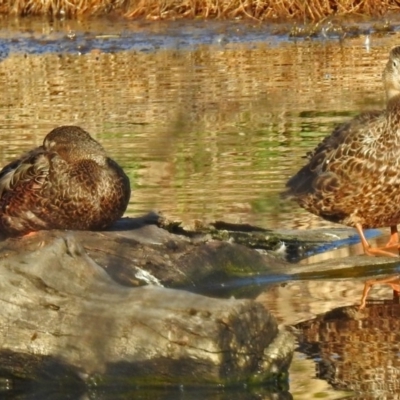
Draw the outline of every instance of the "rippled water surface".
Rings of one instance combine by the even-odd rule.
[[[0,82],[2,89],[0,104],[2,119],[0,131],[0,163],[4,164],[33,146],[39,145],[47,132],[57,125],[79,124],[93,134],[128,172],[134,188],[128,215],[139,215],[150,210],[158,210],[173,218],[185,221],[221,219],[234,222],[246,222],[272,228],[319,227],[323,222],[278,197],[285,182],[304,162],[303,156],[339,123],[361,111],[384,106],[380,75],[390,47],[396,43],[397,34],[385,39],[376,39],[366,48],[364,36],[340,42],[335,40],[293,41],[270,35],[265,27],[243,23],[118,23],[112,22],[83,23],[61,22],[52,26],[39,21],[28,21],[22,26],[3,22],[4,28],[0,30]]]
[[[95,136],[124,168],[131,179],[134,192],[126,215],[136,216],[154,210],[163,212],[166,216],[189,223],[196,219],[249,223],[268,228],[309,228],[329,225],[279,197],[287,180],[304,162],[303,156],[337,125],[362,111],[382,108],[385,103],[380,76],[390,48],[399,42],[397,30],[387,37],[373,37],[367,45],[365,35],[344,39],[289,40],[287,36],[271,35],[268,26],[239,22],[181,22],[177,23],[102,21],[81,23],[64,21],[52,24],[36,20],[15,21],[4,20],[0,22],[0,83],[1,87],[0,164],[5,164],[23,152],[41,143],[46,133],[58,125],[75,124],[83,127]],[[336,399],[343,395],[323,386],[314,394]],[[300,398],[310,398],[299,377],[293,384]]]

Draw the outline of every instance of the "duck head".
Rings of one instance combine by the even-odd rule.
[[[84,160],[92,160],[101,165],[105,165],[107,157],[104,148],[85,131],[81,128],[76,126],[62,126],[54,129],[45,137],[43,144],[43,148],[47,151],[56,153],[66,161],[72,163]]]
[[[383,80],[387,98],[388,101],[396,96],[400,95],[400,45],[392,49],[390,53],[389,58],[383,73]]]

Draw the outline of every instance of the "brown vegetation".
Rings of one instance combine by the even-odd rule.
[[[317,21],[331,15],[360,15],[379,16],[391,11],[400,9],[400,0],[385,0],[381,1],[371,0],[283,0],[279,1],[271,0],[140,0],[20,0],[0,0],[0,13],[19,15],[46,15],[76,17],[84,15],[96,15],[114,12],[129,18],[165,19],[170,18],[247,18],[261,20],[271,19],[275,20],[290,19],[313,21]]]

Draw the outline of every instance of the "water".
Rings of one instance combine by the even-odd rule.
[[[82,126],[104,145],[110,155],[124,167],[135,189],[126,214],[133,217],[155,209],[170,218],[190,224],[193,220],[249,223],[266,228],[306,229],[333,226],[278,197],[288,179],[305,161],[302,157],[338,124],[362,111],[383,108],[384,96],[380,76],[390,48],[398,43],[398,33],[383,37],[373,37],[367,46],[365,35],[346,39],[289,40],[287,36],[272,35],[268,26],[239,22],[201,22],[157,23],[116,21],[56,22],[50,24],[41,20],[0,20],[0,108],[2,119],[0,127],[0,165],[4,164],[33,147],[40,145],[45,135],[57,125],[74,124]],[[323,385],[322,393],[330,399],[342,395]],[[292,386],[304,378],[308,385],[312,373],[309,368]],[[308,393],[299,386],[296,399]],[[244,393],[241,399],[254,398]]]
[[[77,124],[91,132],[126,170],[135,189],[126,215],[140,215],[150,210],[160,210],[168,217],[189,223],[195,219],[250,223],[269,228],[319,227],[327,225],[290,203],[282,202],[278,195],[284,188],[284,182],[305,162],[301,157],[318,143],[335,125],[364,110],[382,107],[383,99],[380,76],[390,46],[395,44],[395,37],[376,40],[368,52],[363,37],[343,41],[284,41],[261,28],[217,23],[168,25],[158,24],[152,25],[103,23],[74,26],[72,22],[65,22],[51,28],[39,20],[25,28],[18,26],[18,34],[8,26],[0,31],[0,46],[7,55],[0,64],[2,124],[0,130],[0,164],[4,164],[30,148],[39,145],[47,132],[57,125]]]

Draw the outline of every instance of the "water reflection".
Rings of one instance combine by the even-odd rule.
[[[48,45],[47,34],[54,42],[71,41],[64,28],[63,34],[57,36],[54,29],[50,32],[44,31],[26,56],[26,47],[16,46],[0,64],[0,82],[3,88],[0,103],[3,119],[0,131],[0,163],[4,164],[21,152],[39,144],[47,132],[55,126],[63,124],[78,124],[90,131],[129,172],[135,191],[128,211],[129,215],[139,215],[151,209],[161,210],[170,217],[186,221],[223,219],[233,222],[246,222],[270,228],[283,227],[289,228],[331,226],[290,203],[282,202],[278,195],[288,177],[303,164],[302,156],[316,145],[335,125],[364,110],[382,107],[384,99],[379,75],[387,58],[387,48],[396,42],[396,37],[390,37],[367,52],[361,38],[350,39],[341,43],[320,41],[277,44],[260,38],[250,44],[229,42],[224,45],[193,45],[180,49],[168,47],[150,51],[127,50],[134,37],[134,29],[124,31],[112,45],[114,52],[103,52],[101,45],[82,53],[78,41],[65,53],[62,46],[49,54],[39,50]],[[105,31],[113,32],[109,25]],[[86,42],[94,36],[87,35]]]
[[[350,308],[337,309],[321,318],[308,322],[300,324],[296,327],[302,332],[302,338],[299,343],[299,351],[317,360],[317,377],[328,381],[332,386],[363,393],[363,399],[390,398],[397,398],[400,391],[399,324],[400,308],[399,304],[383,304],[370,306],[362,316],[354,313],[354,309]]]
[[[281,324],[294,326],[298,341],[298,346],[291,369],[290,377],[297,376],[303,383],[301,387],[294,386],[291,392],[295,398],[301,398],[311,393],[316,397],[321,391],[328,399],[341,398],[362,399],[396,398],[400,392],[399,363],[398,326],[400,307],[393,298],[393,292],[383,285],[374,287],[365,310],[359,312],[356,305],[360,304],[360,299],[365,279],[356,279],[322,279],[292,282],[271,286],[260,295],[257,300],[263,303],[278,319]],[[306,369],[316,385],[309,389],[310,381],[304,379]],[[341,390],[355,393],[349,397],[349,393],[340,393]],[[309,360],[313,368],[304,360]],[[334,393],[329,387],[335,388]],[[389,274],[394,272],[384,270]]]

